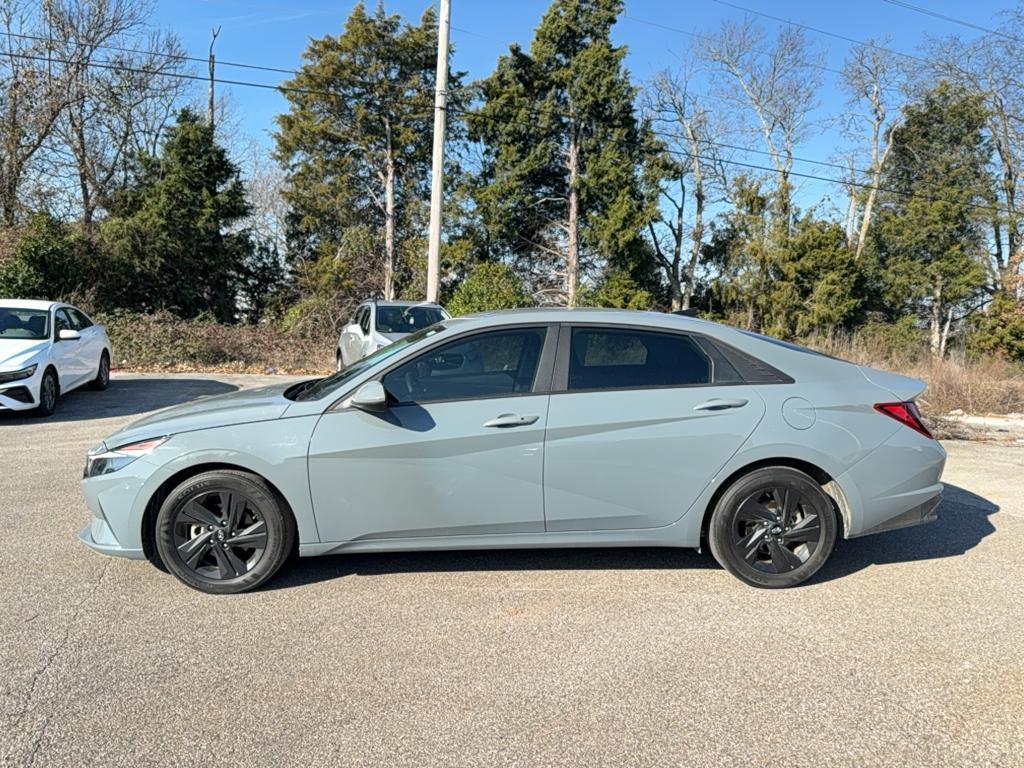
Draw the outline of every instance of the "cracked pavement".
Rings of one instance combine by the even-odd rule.
[[[0,414],[0,495],[5,523],[0,565],[0,766],[388,765],[783,766],[1020,766],[1024,739],[1024,446],[948,442],[947,492],[937,524],[841,543],[821,575],[805,588],[771,592],[748,589],[696,552],[648,549],[358,555],[299,561],[251,596],[210,597],[188,589],[144,562],[117,560],[90,553],[76,539],[88,515],[77,488],[86,450],[120,425],[156,407],[268,381],[266,376],[116,375],[110,391],[69,394],[52,419],[41,421]]]

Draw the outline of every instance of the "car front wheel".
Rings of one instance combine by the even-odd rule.
[[[740,478],[722,494],[712,514],[708,538],[713,555],[724,568],[749,585],[764,588],[779,588],[795,586],[809,579],[824,565],[834,547],[838,531],[838,525],[832,501],[811,477],[800,471],[786,467],[769,467],[754,471]]]
[[[59,394],[59,381],[56,373],[51,367],[44,372],[40,385],[38,403],[35,413],[40,416],[46,417],[52,415],[55,411]]]
[[[200,474],[185,481],[172,491],[162,505],[156,519],[155,537],[158,554],[167,569],[181,581],[194,589],[213,594],[238,593],[254,589],[275,574],[291,554],[296,536],[294,522],[282,499],[262,478],[245,472],[230,470],[219,470]]]

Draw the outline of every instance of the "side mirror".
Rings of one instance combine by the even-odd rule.
[[[387,395],[385,389],[380,381],[369,381],[362,385],[351,398],[350,406],[368,412],[384,412],[387,408]]]
[[[63,329],[59,331],[58,338],[59,341],[77,341],[81,339],[81,335],[78,331],[70,329]]]

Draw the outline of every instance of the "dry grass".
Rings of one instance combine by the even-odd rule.
[[[993,357],[970,359],[959,353],[954,353],[943,360],[935,360],[921,344],[914,344],[895,349],[891,344],[878,345],[869,337],[855,335],[851,337],[810,340],[810,345],[823,352],[859,364],[888,370],[922,379],[927,382],[928,388],[918,401],[924,412],[933,418],[958,410],[978,415],[1018,413],[1024,412],[1024,365]]]

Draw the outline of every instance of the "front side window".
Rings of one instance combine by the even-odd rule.
[[[50,314],[48,310],[26,309],[11,307],[0,307],[0,341],[13,339],[46,340],[49,335],[49,320]]]
[[[55,338],[59,337],[60,332],[64,330],[75,330],[72,322],[65,309],[61,308],[55,312]]]
[[[699,385],[711,383],[712,371],[711,362],[701,349],[688,336],[631,329],[574,328],[572,332],[568,387],[569,391]]]
[[[384,388],[398,404],[448,400],[509,396],[533,391],[546,332],[544,327],[499,330],[478,334],[437,347],[394,369],[383,377]]]
[[[68,313],[72,321],[74,322],[76,330],[84,330],[94,325],[93,323],[84,313],[77,309],[73,308],[68,308]]]

